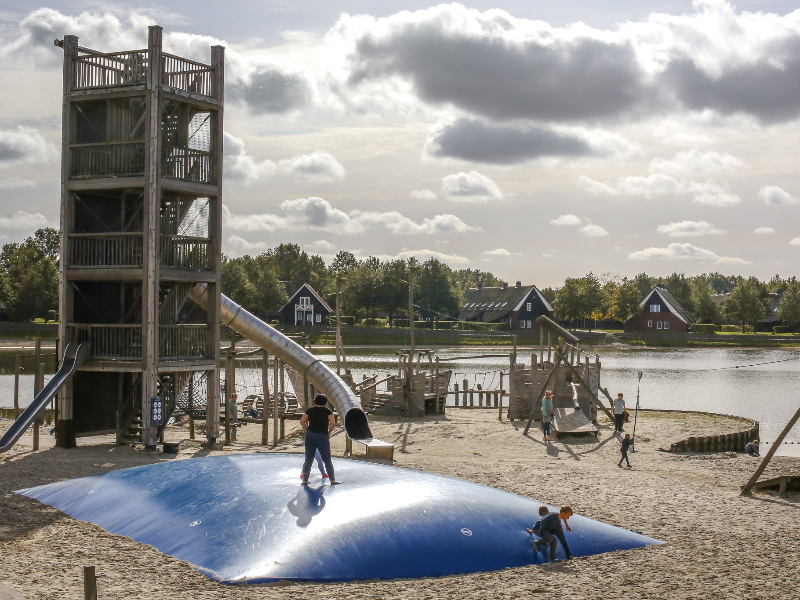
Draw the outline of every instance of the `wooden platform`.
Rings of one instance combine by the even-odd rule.
[[[787,492],[787,485],[793,481],[800,481],[800,476],[783,476],[757,482],[752,486],[752,491],[772,487],[778,487],[778,496],[785,496]]]
[[[590,433],[598,436],[598,429],[585,415],[582,411],[571,408],[564,408],[556,407],[555,412],[553,426],[555,432],[559,434],[583,434]]]

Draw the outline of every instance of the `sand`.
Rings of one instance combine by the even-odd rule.
[[[70,450],[49,448],[34,453],[24,441],[0,462],[0,581],[30,599],[82,599],[82,565],[93,564],[103,576],[98,582],[100,599],[183,599],[396,598],[410,599],[559,598],[800,598],[800,493],[781,498],[771,491],[740,498],[738,492],[757,466],[757,459],[733,453],[672,455],[657,450],[689,435],[722,434],[746,428],[747,421],[712,415],[648,411],[639,415],[637,452],[631,455],[632,469],[618,468],[619,452],[609,421],[600,419],[600,438],[561,440],[546,447],[538,430],[524,438],[521,423],[499,422],[494,410],[449,409],[447,415],[414,421],[372,418],[373,433],[396,444],[395,462],[399,466],[463,478],[554,504],[571,503],[576,513],[662,539],[665,545],[576,559],[570,562],[443,578],[341,584],[235,587],[213,583],[188,565],[153,549],[71,518],[35,501],[12,494],[11,490],[148,463],[206,455],[197,442],[185,442],[178,458],[164,458],[135,448],[114,446],[109,438],[92,438],[93,445]],[[260,426],[252,424],[240,429],[239,443],[218,453],[260,452]],[[800,475],[800,459],[776,456],[764,477],[786,474]],[[275,451],[300,452],[302,439],[294,433]],[[341,455],[345,441],[340,431],[333,438],[334,451]],[[188,438],[187,431],[173,427],[167,439]]]

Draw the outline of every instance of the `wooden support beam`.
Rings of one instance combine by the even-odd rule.
[[[800,418],[800,407],[798,409],[771,446],[767,454],[761,462],[753,475],[743,489],[740,495],[745,495],[749,494],[771,460],[773,456],[784,439]]]
[[[262,364],[262,416],[261,446],[268,446],[269,442],[269,420],[268,416],[269,410],[269,360],[269,354],[265,349]]]

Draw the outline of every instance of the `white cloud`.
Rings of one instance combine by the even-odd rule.
[[[797,204],[800,200],[796,197],[787,192],[781,188],[776,186],[764,186],[759,191],[759,196],[764,203],[768,205],[790,205]]]
[[[737,258],[720,256],[712,251],[695,246],[690,243],[672,243],[663,248],[652,247],[637,251],[629,254],[629,258],[635,260],[665,259],[672,260],[691,260],[712,261],[716,264],[750,264],[750,262],[742,259]]]
[[[520,255],[522,254],[518,252],[511,252],[503,248],[498,248],[493,250],[488,251],[484,251],[484,255],[485,254],[489,256],[502,257],[508,257]]]
[[[756,234],[762,235],[775,233],[775,229],[770,227],[759,227],[755,229],[753,233]]]
[[[230,256],[237,257],[247,254],[259,253],[267,249],[268,245],[264,242],[260,242],[252,243],[242,237],[235,235],[230,235],[228,238],[224,249],[226,254]]]
[[[344,179],[346,174],[344,168],[335,157],[325,151],[316,151],[312,153],[301,155],[279,161],[278,167],[281,172],[295,176],[299,180],[317,183],[331,182]]]
[[[5,167],[24,163],[31,164],[45,163],[58,157],[58,153],[54,146],[46,141],[37,130],[20,126],[16,131],[0,130],[0,166]]]
[[[467,264],[471,261],[467,258],[456,254],[448,254],[426,249],[416,250],[411,250],[403,248],[400,252],[394,255],[384,254],[372,254],[372,256],[381,260],[406,260],[413,257],[422,262],[430,258],[436,259],[451,265],[456,264]]]
[[[448,175],[443,178],[442,186],[445,197],[452,201],[461,202],[484,202],[504,199],[504,195],[494,181],[476,171],[471,171]]]
[[[603,237],[609,235],[605,229],[598,225],[590,223],[583,227],[578,230],[584,235],[591,237]]]
[[[436,215],[432,218],[424,218],[422,222],[418,223],[396,211],[388,212],[366,212],[365,211],[351,211],[350,216],[359,223],[366,226],[375,225],[383,225],[394,234],[437,234],[458,233],[474,231],[480,231],[480,227],[471,227],[455,215],[449,214]]]
[[[567,215],[562,215],[555,219],[550,220],[550,223],[556,225],[568,225],[577,226],[583,224],[580,218],[573,214],[565,214]]]
[[[336,251],[336,245],[328,241],[324,240],[320,240],[307,244],[306,245],[306,249],[312,252],[320,254],[333,255]]]
[[[34,230],[54,225],[49,222],[41,213],[31,213],[24,211],[17,211],[10,217],[6,217],[0,216],[0,228],[5,229]]]
[[[704,221],[690,221],[686,220],[684,221],[671,223],[664,225],[658,226],[657,233],[667,234],[671,237],[687,237],[711,235],[718,235],[726,233],[726,232]]]
[[[793,238],[789,243],[791,245],[796,246],[800,246],[800,237],[795,237],[797,238]]]
[[[323,229],[342,234],[360,233],[365,230],[361,224],[342,211],[333,207],[328,201],[318,197],[311,197],[285,201],[280,204],[281,209],[286,213],[292,227],[299,230],[308,229]]]
[[[276,164],[269,160],[258,162],[251,156],[247,154],[244,142],[239,138],[224,132],[224,175],[226,179],[238,180],[246,184],[252,183],[260,178],[272,176],[276,170]]]
[[[728,191],[720,184],[712,182],[699,182],[676,179],[670,175],[659,173],[654,173],[647,176],[631,176],[621,177],[616,184],[612,184],[596,181],[582,175],[579,179],[585,184],[588,191],[598,195],[614,196],[618,195],[635,196],[650,198],[661,195],[673,194],[678,195],[692,195],[694,202],[709,205],[723,207],[732,206],[741,202],[741,198],[737,195]]]
[[[16,189],[28,187],[32,187],[36,184],[32,181],[15,177],[13,177],[6,180],[0,181],[0,189]]]
[[[437,199],[437,195],[432,191],[428,189],[424,189],[420,190],[415,190],[411,191],[410,196],[413,200],[433,201]]]
[[[719,153],[714,151],[702,152],[696,149],[687,151],[679,152],[670,160],[656,158],[651,161],[649,169],[650,173],[658,173],[676,176],[697,176],[719,171],[735,172],[745,167],[744,163],[732,155],[725,153]]]

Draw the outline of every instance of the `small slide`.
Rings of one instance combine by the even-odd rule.
[[[555,408],[553,425],[555,432],[562,434],[573,434],[592,433],[597,435],[598,431],[597,427],[591,422],[581,410],[569,408]]]
[[[34,420],[36,416],[52,399],[63,385],[84,362],[90,356],[90,342],[87,341],[79,344],[74,342],[69,343],[64,352],[64,357],[59,370],[37,395],[33,401],[14,422],[11,427],[0,440],[0,453],[5,452],[14,445]]]
[[[304,377],[318,390],[327,396],[343,419],[345,430],[349,438],[365,445],[373,450],[392,447],[391,445],[373,437],[366,414],[361,407],[360,400],[346,383],[320,359],[225,296],[221,294],[221,322],[262,348],[273,354]],[[204,309],[207,305],[207,284],[198,284],[190,289],[190,297]]]

